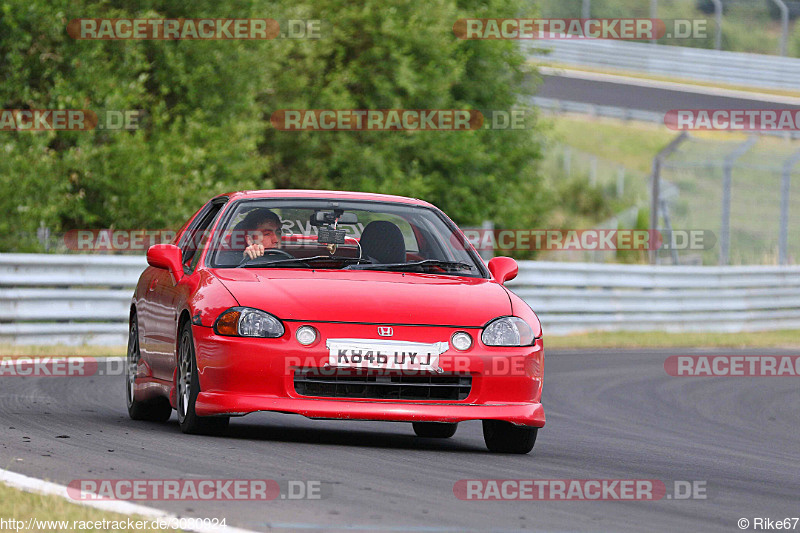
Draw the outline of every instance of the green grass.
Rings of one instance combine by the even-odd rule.
[[[669,333],[661,331],[635,332],[595,332],[577,335],[559,336],[544,335],[545,348],[561,349],[622,348],[690,348],[694,347],[715,348],[760,348],[775,347],[800,349],[800,330],[779,330],[779,331],[727,333]]]
[[[630,122],[613,119],[595,118],[573,115],[560,115],[548,119],[552,124],[551,135],[554,141],[568,145],[577,149],[620,164],[633,171],[650,174],[653,156],[678,135],[664,126],[646,123]]]
[[[595,332],[563,336],[547,335],[545,330],[545,345],[549,348],[606,348],[669,347],[736,347],[740,348],[775,347],[795,347],[800,349],[800,330],[785,330],[758,332],[726,333],[669,333],[662,331],[633,332],[629,331],[611,332]],[[70,347],[66,350],[62,346],[61,351],[48,346],[29,347],[18,354],[5,353],[5,355],[34,355],[45,356],[64,355],[64,351],[69,351],[69,355],[82,356],[98,356],[102,354],[94,347]],[[124,355],[125,347],[110,347],[101,355]],[[6,352],[13,351],[6,344],[1,351]]]
[[[49,346],[0,344],[0,357],[9,356],[72,356],[97,357],[120,356],[126,355],[126,346],[92,346],[88,345],[78,346],[71,346],[57,345]]]
[[[30,531],[47,533],[54,532],[101,532],[110,530],[92,528],[75,530],[72,526],[75,521],[83,522],[112,521],[126,522],[130,518],[126,515],[102,511],[92,508],[72,503],[60,497],[22,491],[0,483],[0,518],[7,520],[12,519],[26,522],[32,518],[40,520],[69,521],[69,527],[65,528],[60,527],[23,529],[20,531]],[[121,528],[114,531],[127,532],[158,531],[178,531],[159,529],[137,529]],[[132,517],[134,521],[152,522],[152,518]],[[15,531],[7,528],[6,531]]]

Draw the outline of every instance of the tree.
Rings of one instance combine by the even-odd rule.
[[[0,100],[3,109],[48,109],[143,110],[138,131],[0,132],[0,181],[8,192],[0,202],[7,216],[0,224],[0,250],[36,250],[35,230],[41,222],[56,232],[79,228],[174,228],[214,193],[251,188],[326,188],[394,193],[424,198],[444,208],[459,224],[476,224],[489,217],[501,225],[529,227],[542,221],[548,210],[547,192],[537,172],[541,139],[533,120],[531,129],[458,132],[282,132],[268,125],[271,113],[280,109],[471,109],[508,111],[533,89],[524,82],[530,71],[516,41],[463,41],[453,35],[453,24],[458,18],[534,16],[517,0],[433,0],[424,4],[402,0],[353,3],[330,0],[272,3],[199,0],[188,5],[159,0],[118,3],[101,0],[10,0],[3,5],[0,23]],[[244,17],[323,20],[322,38],[261,41],[112,41],[74,40],[65,33],[72,18]]]
[[[533,89],[524,84],[529,69],[516,41],[483,40],[475,41],[458,40],[453,33],[453,23],[460,18],[493,18],[518,16],[524,10],[521,2],[498,0],[488,2],[435,0],[426,2],[423,10],[418,3],[374,1],[343,4],[335,0],[321,0],[294,8],[293,16],[328,21],[326,39],[287,42],[288,53],[283,55],[271,84],[267,107],[271,112],[280,109],[452,109],[509,110]],[[465,132],[420,131],[416,132],[323,131],[291,132],[268,129],[260,151],[275,163],[269,176],[277,186],[346,189],[418,196],[437,204],[462,224],[477,224],[488,218],[503,224],[531,225],[541,221],[545,213],[544,190],[535,168],[540,155],[539,134],[534,130],[484,130]]]

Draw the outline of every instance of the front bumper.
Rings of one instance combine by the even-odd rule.
[[[218,336],[209,327],[193,326],[201,391],[198,396],[195,408],[199,416],[231,415],[239,416],[258,411],[290,413],[321,419],[450,422],[491,419],[507,421],[514,424],[541,427],[546,423],[541,401],[544,355],[541,338],[533,346],[512,348],[486,347],[480,341],[480,330],[444,327],[394,326],[395,337],[406,341],[431,343],[446,340],[456,331],[468,331],[474,339],[473,347],[463,353],[451,348],[440,357],[440,366],[444,372],[472,376],[471,392],[465,399],[451,401],[313,397],[300,395],[295,391],[294,376],[297,370],[322,369],[328,360],[325,338],[376,338],[375,325],[358,324],[299,323],[285,323],[287,331],[280,339],[260,339]],[[295,329],[303,325],[313,325],[320,333],[320,339],[309,347],[301,346],[294,338]]]

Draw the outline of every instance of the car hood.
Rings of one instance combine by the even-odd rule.
[[[244,269],[213,269],[213,273],[227,288],[241,305],[261,309],[286,320],[356,322],[392,324],[446,325],[464,327],[480,327],[496,317],[511,314],[511,302],[502,286],[488,279],[470,278],[396,272]]]

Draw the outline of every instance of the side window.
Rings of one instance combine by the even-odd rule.
[[[198,216],[199,222],[188,229],[181,243],[180,247],[182,251],[182,260],[185,271],[190,272],[195,269],[204,248],[207,244],[210,236],[208,233],[221,209],[225,204],[224,200],[217,202],[213,202],[210,207]]]

